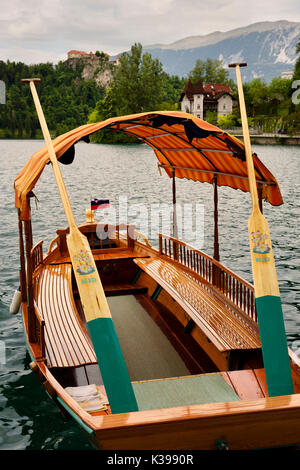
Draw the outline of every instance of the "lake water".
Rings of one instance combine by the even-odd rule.
[[[5,346],[5,357],[0,358],[0,449],[22,450],[57,449],[92,449],[87,439],[72,421],[64,421],[59,412],[29,367],[29,358],[26,349],[21,314],[13,316],[8,312],[13,294],[19,283],[18,277],[19,271],[17,215],[14,205],[13,181],[33,152],[45,145],[40,140],[0,140],[1,211],[0,284],[0,347]],[[168,208],[172,200],[171,180],[164,174],[160,176],[157,166],[157,160],[152,150],[146,145],[116,146],[88,144],[81,143],[76,145],[76,158],[71,166],[61,166],[77,223],[82,223],[85,218],[85,209],[89,207],[91,197],[108,198],[122,222],[128,214],[128,222],[138,220],[137,229],[147,234],[151,243],[157,244],[156,232],[162,229],[169,229],[166,219],[162,218],[160,227],[155,225],[156,209]],[[268,220],[274,250],[288,343],[300,356],[300,288],[299,275],[300,255],[299,232],[300,192],[299,147],[269,146],[252,146],[255,152],[277,179],[282,193],[284,204],[276,208],[264,202],[264,214]],[[221,262],[252,283],[248,236],[247,221],[250,214],[250,195],[227,188],[219,188],[219,229]],[[213,189],[211,185],[177,179],[177,201],[182,212],[183,240],[212,255],[213,243]],[[32,201],[32,210],[34,242],[44,239],[44,252],[57,229],[67,226],[52,170],[49,164],[34,190],[39,202]],[[105,213],[97,211],[97,220],[101,221]],[[110,218],[114,215],[111,209]]]

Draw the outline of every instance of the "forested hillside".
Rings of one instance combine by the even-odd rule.
[[[37,85],[39,96],[49,128],[52,134],[58,135],[87,122],[89,115],[95,107],[97,102],[103,98],[105,92],[104,88],[98,86],[93,80],[85,81],[81,78],[82,64],[79,60],[74,69],[62,61],[55,66],[50,63],[27,65],[23,63],[7,62],[0,61],[0,79],[6,83],[6,104],[0,106],[0,137],[33,138],[40,134],[40,127],[36,114],[29,86],[21,83],[21,78],[38,77],[42,79],[42,83]]]

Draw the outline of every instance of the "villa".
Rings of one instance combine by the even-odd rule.
[[[201,81],[194,86],[189,79],[180,99],[181,105],[181,109],[183,112],[187,112],[195,116],[205,120],[207,111],[215,112],[219,115],[229,115],[232,111],[232,90],[228,85],[222,84],[206,83],[203,85]]]

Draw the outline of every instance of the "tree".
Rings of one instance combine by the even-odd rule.
[[[158,59],[153,59],[150,53],[142,54],[142,44],[134,44],[129,53],[124,53],[120,58],[120,63],[118,67],[112,83],[112,90],[116,103],[116,108],[117,115],[140,113],[141,112],[155,110],[156,105],[162,102],[163,96],[163,86],[164,76],[162,66]]]
[[[168,106],[173,106],[178,103],[184,88],[186,84],[186,78],[176,76],[170,76],[165,72],[163,72],[163,103],[168,103]]]
[[[266,83],[259,78],[255,78],[250,82],[244,84],[244,92],[245,98],[246,108],[251,114],[253,118],[258,114],[268,114],[268,91]]]
[[[108,61],[109,60],[109,56],[107,54],[102,51],[101,52],[97,50],[95,53],[95,57],[96,56],[105,61]]]
[[[189,78],[192,82],[194,86],[200,81],[203,83],[217,83],[226,84],[230,86],[234,91],[236,87],[234,81],[229,78],[229,72],[222,67],[222,61],[218,60],[213,60],[209,58],[205,62],[200,59],[197,60],[194,68],[189,74]]]
[[[223,129],[231,129],[235,127],[237,123],[237,116],[233,114],[229,114],[225,116],[223,116],[219,115],[218,118],[217,123],[218,127],[222,128]]]
[[[163,71],[162,66],[158,59],[153,59],[150,53],[143,54],[142,49],[142,45],[137,43],[132,46],[130,51],[122,55],[110,88],[108,88],[103,99],[97,102],[96,109],[89,115],[89,122],[97,122],[107,119],[111,117],[139,113],[149,111],[154,111],[161,108],[164,96],[165,73]],[[131,137],[121,133],[114,133],[105,130],[98,132],[93,141],[110,143],[129,142],[137,141]],[[171,106],[169,102],[166,106]]]
[[[275,98],[280,101],[290,98],[291,94],[291,79],[287,79],[279,77],[274,77],[268,87],[268,92],[269,96],[271,99]]]
[[[97,103],[104,95],[104,90],[92,81],[86,82],[80,77],[84,66],[80,63],[73,68],[66,62],[60,62],[54,67],[51,63],[30,65],[8,61],[6,62],[0,61],[0,79],[4,81],[6,86],[6,106],[0,106],[0,125],[1,135],[14,136],[17,132],[19,137],[24,136],[33,138],[40,127],[29,87],[21,84],[21,78],[33,76],[40,77],[42,82],[37,88],[49,128],[53,132],[65,131],[86,123],[89,115]]]
[[[99,100],[96,105],[96,107],[89,117],[89,123],[100,122],[104,120],[108,119],[117,115],[117,102],[114,94],[112,88],[108,88],[104,97],[103,100]],[[135,139],[122,133],[115,132],[114,134],[111,130],[105,129],[94,133],[91,137],[92,141],[96,143],[130,143],[137,142]]]
[[[274,77],[267,88],[268,96],[269,103],[268,114],[279,115],[288,115],[291,104],[292,86],[292,79],[287,79],[279,77]]]
[[[299,56],[295,64],[293,76],[293,81],[298,80],[300,80],[300,58]],[[296,53],[299,54],[300,54],[300,37],[299,39],[296,46]]]

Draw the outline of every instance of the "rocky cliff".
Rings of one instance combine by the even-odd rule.
[[[94,57],[70,58],[65,61],[66,64],[74,70],[77,69],[80,71],[81,78],[86,81],[92,80],[95,81],[98,86],[107,89],[113,77],[113,74],[115,69],[115,65],[107,60],[96,56]]]

